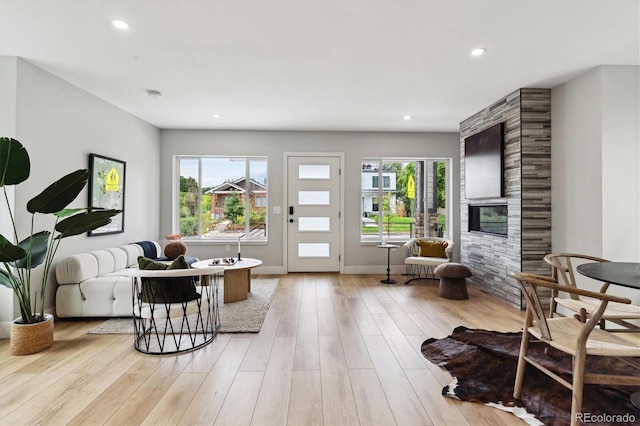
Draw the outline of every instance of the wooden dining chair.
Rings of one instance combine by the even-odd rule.
[[[579,425],[578,414],[582,411],[583,385],[591,383],[622,385],[640,385],[640,364],[631,357],[640,357],[640,335],[629,339],[625,339],[613,333],[596,327],[609,303],[629,304],[631,300],[606,294],[560,285],[549,277],[518,272],[513,274],[526,297],[527,306],[515,381],[513,397],[519,398],[522,392],[526,365],[530,364],[572,391],[571,416],[571,425]],[[549,288],[554,291],[589,297],[598,300],[599,304],[585,323],[576,317],[546,318],[545,311],[538,296],[539,287]],[[529,345],[540,344],[557,349],[572,356],[571,383],[532,359],[528,355]],[[636,374],[616,375],[611,372],[594,372],[586,371],[586,361],[588,356],[616,357],[623,358],[625,362],[635,368]]]
[[[570,253],[550,253],[543,258],[552,268],[552,275],[556,282],[560,285],[578,288],[575,267],[582,263],[589,262],[610,262],[605,259],[589,255]],[[598,325],[602,329],[606,329],[606,320],[625,327],[612,329],[608,331],[623,332],[640,332],[640,327],[625,320],[640,320],[640,306],[609,302]],[[551,299],[549,317],[563,316],[558,311],[558,306],[563,307],[579,315],[591,316],[594,311],[598,308],[600,301],[572,294],[567,298],[560,298],[557,291],[553,291]],[[600,293],[606,293],[611,284],[604,282],[599,289]]]

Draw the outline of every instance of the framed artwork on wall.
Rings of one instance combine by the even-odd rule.
[[[90,172],[89,185],[89,207],[122,210],[122,212],[112,218],[112,222],[109,224],[89,232],[88,235],[93,236],[113,234],[124,232],[125,192],[125,182],[126,162],[91,153],[89,157],[89,168]]]

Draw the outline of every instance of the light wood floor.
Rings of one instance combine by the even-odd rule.
[[[219,334],[212,344],[194,352],[173,356],[148,356],[133,350],[132,335],[89,335],[86,331],[103,321],[56,321],[54,346],[41,354],[19,357],[9,355],[9,341],[0,340],[0,425],[44,424],[109,425],[142,424],[296,425],[311,424],[340,425],[395,425],[502,425],[525,424],[510,414],[478,404],[457,401],[441,396],[441,388],[450,382],[451,376],[422,357],[419,346],[428,337],[446,337],[457,325],[503,331],[519,331],[523,320],[523,313],[471,287],[469,300],[457,301],[437,298],[437,281],[420,280],[404,286],[404,276],[393,276],[400,284],[382,285],[378,275],[290,274],[283,276],[261,332],[257,334]]]

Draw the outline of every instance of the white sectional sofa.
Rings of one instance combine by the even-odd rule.
[[[155,258],[162,255],[161,247],[156,241],[141,243],[134,243],[119,247],[71,255],[61,260],[56,266],[55,272],[58,285],[56,293],[56,315],[61,318],[86,317],[132,317],[132,277],[124,275],[123,270],[138,265],[138,257],[144,255]],[[152,254],[154,246],[156,250],[155,256]]]

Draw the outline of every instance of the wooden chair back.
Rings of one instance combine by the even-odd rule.
[[[581,264],[585,261],[596,262],[609,262],[608,260],[594,256],[572,253],[553,253],[545,255],[544,260],[552,267],[552,276],[558,284],[577,288],[574,263]],[[610,283],[603,283],[600,292],[605,293]],[[579,300],[579,296],[571,292],[569,295],[573,300]]]
[[[539,297],[537,288],[540,280],[547,282],[553,282],[551,278],[540,276],[535,276],[531,274],[517,273],[513,274],[518,282],[527,300],[527,306],[525,323],[525,327],[530,327],[534,319],[545,341],[552,341],[552,336],[547,321],[546,314]]]

